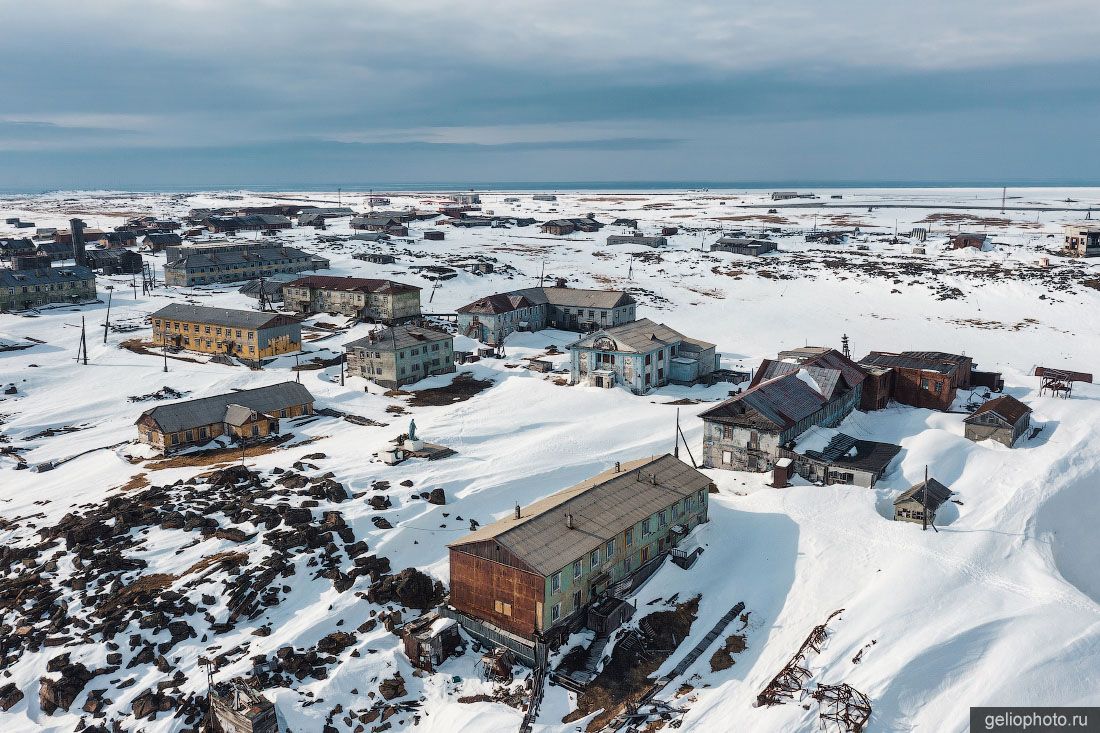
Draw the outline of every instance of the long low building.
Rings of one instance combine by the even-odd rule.
[[[290,282],[283,286],[283,300],[290,309],[300,313],[339,313],[346,316],[390,324],[396,324],[419,318],[421,314],[420,288],[391,280],[381,279],[311,275]]]
[[[251,243],[211,246],[186,246],[166,248],[168,262],[164,265],[164,277],[166,285],[179,286],[189,286],[228,282],[238,282],[281,273],[297,273],[329,268],[329,261],[322,257],[309,254],[297,248],[273,246],[265,243]]]
[[[598,330],[569,345],[572,383],[609,388],[621,384],[636,394],[642,394],[650,389],[671,384],[696,384],[718,368],[719,357],[714,344],[687,337],[671,328],[646,318],[628,323]]]
[[[152,326],[152,340],[155,345],[164,345],[202,353],[223,354],[248,361],[253,361],[301,350],[301,325],[294,317],[268,312],[225,309],[173,303],[148,316]]]
[[[0,311],[20,311],[51,304],[71,304],[93,301],[97,298],[95,275],[90,268],[83,266],[51,267],[38,267],[41,263],[32,258],[15,257],[16,269],[0,268]],[[37,266],[24,268],[22,262],[32,263]]]
[[[279,432],[281,419],[313,414],[314,396],[298,382],[286,382],[264,387],[156,406],[143,412],[136,422],[139,440],[167,453],[192,446],[205,444],[217,437],[224,435],[241,442],[267,437]]]
[[[457,320],[460,333],[490,345],[502,344],[509,334],[515,331],[538,331],[548,327],[583,332],[635,321],[637,304],[633,297],[622,291],[579,289],[557,286],[526,288],[485,297],[457,309]]]
[[[419,381],[430,376],[455,372],[452,335],[432,328],[408,324],[376,331],[363,338],[345,344],[348,372],[389,388],[394,388]]]
[[[533,646],[536,636],[555,644],[592,621],[588,611],[596,604],[614,599],[614,592],[670,552],[693,527],[708,521],[708,494],[713,485],[710,478],[669,454],[625,463],[529,505],[450,544],[450,604],[466,631],[492,645],[508,639]]]

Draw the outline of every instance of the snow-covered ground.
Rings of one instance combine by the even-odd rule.
[[[478,297],[563,276],[571,286],[631,288],[643,316],[717,344],[725,367],[749,369],[782,349],[811,344],[837,347],[846,333],[856,359],[872,350],[926,349],[971,354],[982,369],[1003,371],[1007,392],[1029,404],[1043,432],[1013,449],[963,438],[962,416],[899,406],[849,417],[846,432],[903,446],[898,467],[872,490],[843,486],[767,489],[764,475],[710,470],[721,491],[711,497],[711,520],[694,538],[706,550],[690,571],[668,564],[640,592],[638,608],[657,598],[703,594],[691,636],[661,669],[667,673],[737,601],[751,613],[746,648],[727,671],[710,672],[710,649],[662,696],[691,683],[683,731],[817,731],[817,706],[752,707],[756,697],[817,624],[841,607],[826,648],[811,661],[812,683],[848,683],[870,696],[874,711],[869,731],[964,731],[971,705],[1100,705],[1100,509],[1100,386],[1078,385],[1070,401],[1038,396],[1037,363],[1095,373],[1100,356],[1100,262],[1060,257],[1061,223],[1083,219],[1085,212],[1000,210],[1001,190],[816,190],[819,200],[772,203],[765,192],[559,193],[557,202],[533,202],[529,193],[483,193],[483,210],[548,219],[594,213],[599,219],[638,218],[644,234],[679,225],[667,249],[604,244],[621,227],[558,238],[523,229],[446,229],[446,241],[422,241],[418,233],[438,223],[414,222],[411,243],[319,242],[316,237],[347,235],[348,219],[335,220],[326,232],[294,228],[278,240],[330,257],[333,274],[391,278],[423,287],[423,311],[445,314]],[[394,507],[378,513],[361,499],[318,505],[313,514],[338,509],[354,534],[398,571],[413,566],[447,582],[446,544],[467,532],[469,518],[483,523],[607,468],[614,462],[671,450],[675,410],[696,458],[702,443],[699,413],[731,387],[668,387],[640,397],[618,390],[562,386],[516,365],[575,335],[546,331],[509,337],[506,357],[459,368],[495,385],[464,403],[386,412],[405,401],[353,377],[340,387],[337,367],[299,373],[321,405],[389,424],[375,428],[326,417],[295,429],[296,440],[286,449],[242,460],[257,472],[289,467],[305,455],[354,494],[384,479]],[[17,395],[0,395],[0,447],[15,446],[30,466],[84,454],[47,472],[14,471],[15,460],[0,453],[0,541],[11,548],[38,542],[37,530],[113,496],[138,473],[157,486],[193,478],[205,468],[154,468],[126,461],[137,415],[157,403],[126,401],[168,385],[193,397],[293,379],[294,357],[283,357],[264,370],[172,360],[122,350],[119,343],[147,331],[102,333],[106,303],[0,316],[0,345],[39,339],[33,348],[0,352],[0,386],[15,384]],[[212,648],[248,647],[218,678],[248,672],[250,658],[289,645],[308,648],[336,629],[355,630],[378,606],[365,601],[366,577],[341,594],[302,567],[277,605],[221,635],[210,632],[201,613],[189,620],[200,634],[172,648],[172,673],[142,663],[92,680],[68,711],[47,716],[38,706],[38,687],[49,660],[64,651],[89,667],[105,667],[106,648],[94,641],[27,652],[0,674],[26,695],[0,718],[3,731],[70,731],[78,722],[88,689],[104,689],[124,730],[181,730],[169,712],[139,723],[129,713],[135,696],[182,670],[181,693],[204,693],[206,677],[196,662]],[[457,698],[491,691],[473,670],[474,654],[448,661],[435,675],[415,677],[397,638],[380,628],[359,635],[323,678],[269,693],[290,730],[319,732],[333,706],[365,711],[379,680],[401,671],[411,699],[423,700],[418,723],[406,712],[387,720],[396,729],[445,732],[515,730],[522,712],[499,703],[460,703]],[[191,207],[313,201],[335,204],[336,193],[149,195],[99,192],[0,198],[0,213],[61,227],[74,215],[103,230],[145,213],[182,217]],[[268,549],[256,538],[242,544],[154,526],[135,555],[149,564],[140,573],[180,573],[205,556],[232,549],[260,559]],[[101,297],[114,284],[111,323],[135,322],[173,300],[253,309],[235,287],[163,288],[135,298],[129,276],[98,278]],[[886,519],[892,498],[922,477],[926,468],[957,493],[938,533]],[[411,415],[424,439],[454,448],[453,458],[385,467],[372,455],[406,428]],[[720,231],[775,229],[781,252],[757,259],[705,251]],[[1009,190],[1008,207],[1100,207],[1099,189]],[[437,286],[408,268],[476,257],[495,258],[495,275],[459,274]],[[571,732],[578,725],[559,722],[576,701],[552,686],[535,729]],[[996,246],[991,252],[944,250],[946,236],[959,228],[991,233]],[[861,228],[845,245],[807,243],[799,232],[815,228]],[[362,327],[305,347],[319,356],[367,332]],[[392,195],[391,208],[428,207],[439,194]],[[361,251],[393,252],[396,264],[375,266],[351,257]],[[89,364],[74,362],[82,316],[88,325]],[[922,255],[902,236],[915,226],[931,229]],[[439,487],[447,494],[446,506],[427,504],[416,496]],[[44,430],[68,426],[84,429],[38,438]],[[426,380],[415,388],[447,385],[450,375]],[[0,635],[9,636],[14,618],[0,617]],[[65,563],[39,573],[67,578]],[[376,529],[376,516],[388,518],[395,529]],[[0,237],[27,234],[0,224]],[[361,197],[342,200],[365,211]],[[269,637],[250,633],[268,624]]]

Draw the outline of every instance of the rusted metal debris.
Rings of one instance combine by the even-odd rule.
[[[823,730],[841,733],[862,733],[870,717],[872,708],[868,696],[845,683],[837,685],[818,684],[812,695],[821,705],[819,717]]]
[[[845,609],[838,609],[831,614],[824,623],[814,627],[806,639],[795,654],[758,696],[756,706],[768,706],[780,704],[792,699],[802,688],[811,675],[805,664],[809,654],[819,652],[828,636],[828,623]]]

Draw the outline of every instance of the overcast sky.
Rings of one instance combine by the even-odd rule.
[[[263,185],[345,186],[419,182],[478,183],[520,181],[1100,181],[1100,0],[924,0],[912,3],[866,0],[697,1],[369,0],[0,0],[0,189],[209,187]]]

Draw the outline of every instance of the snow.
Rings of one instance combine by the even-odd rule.
[[[817,190],[823,201],[853,206],[843,211],[772,204],[764,191],[559,193],[557,202],[504,201],[508,193],[483,194],[484,208],[545,219],[593,211],[603,219],[637,217],[645,234],[669,223],[684,227],[665,250],[603,244],[618,228],[554,239],[529,229],[446,229],[446,241],[398,245],[396,264],[376,265],[350,258],[354,251],[389,251],[379,243],[318,244],[313,229],[292,229],[279,240],[332,258],[332,273],[395,279],[423,287],[424,311],[444,313],[486,294],[537,284],[540,272],[568,278],[572,287],[637,287],[638,314],[718,345],[724,367],[751,369],[780,350],[808,344],[837,346],[847,333],[856,359],[871,350],[933,349],[972,355],[982,368],[1003,371],[1007,392],[1031,406],[1040,434],[1013,447],[965,440],[961,415],[898,406],[848,417],[840,431],[904,448],[892,471],[871,490],[841,485],[768,488],[769,475],[714,470],[710,521],[690,536],[705,551],[689,571],[668,563],[639,591],[638,616],[664,606],[649,601],[703,594],[692,633],[660,670],[665,674],[740,600],[748,610],[747,648],[727,671],[709,672],[710,648],[660,696],[666,700],[683,681],[693,685],[683,730],[814,731],[817,713],[794,704],[755,709],[753,700],[815,626],[840,607],[828,644],[811,662],[811,684],[847,682],[872,697],[871,730],[966,731],[970,705],[1100,705],[1100,518],[1095,491],[1100,482],[1100,386],[1077,385],[1070,401],[1040,395],[1030,369],[1037,363],[1095,372],[1100,291],[1080,283],[1096,276],[1095,263],[1059,257],[1062,223],[1081,219],[1084,212],[973,211],[1005,224],[921,222],[936,211],[904,205],[1000,204],[1000,189]],[[354,492],[386,479],[394,508],[382,513],[396,529],[377,530],[362,499],[315,509],[337,509],[372,552],[447,581],[446,544],[467,532],[470,517],[483,524],[622,461],[671,450],[675,409],[696,459],[703,436],[699,414],[734,387],[665,387],[645,396],[584,386],[564,387],[514,364],[576,339],[572,333],[549,330],[510,336],[506,356],[459,367],[494,386],[469,400],[442,407],[407,408],[424,440],[453,448],[458,454],[440,461],[411,460],[391,468],[371,457],[405,429],[410,416],[386,413],[401,401],[353,376],[341,388],[338,367],[299,373],[322,405],[389,424],[381,429],[325,418],[297,427],[291,447],[243,461],[258,471],[287,466],[309,453],[325,452],[318,465]],[[22,344],[27,336],[46,342],[0,355],[0,385],[15,384],[19,394],[0,396],[0,430],[31,466],[81,455],[48,472],[14,471],[14,460],[0,454],[0,519],[0,542],[20,546],[76,508],[102,502],[139,472],[158,485],[189,479],[203,469],[132,465],[135,417],[156,403],[125,400],[170,385],[194,397],[293,379],[294,356],[280,358],[264,370],[170,360],[124,351],[117,344],[144,332],[102,334],[106,304],[46,309],[32,316],[0,314],[0,340]],[[412,699],[424,699],[420,723],[403,713],[391,719],[394,729],[436,732],[515,730],[523,713],[499,703],[458,703],[459,696],[492,693],[474,670],[475,653],[447,661],[435,674],[416,677],[395,636],[377,627],[340,654],[327,679],[267,691],[291,730],[319,730],[331,706],[367,708],[371,682],[401,671]],[[365,601],[366,578],[340,594],[302,563],[280,605],[226,634],[181,642],[172,651],[186,677],[183,692],[204,692],[206,679],[196,660],[212,645],[250,647],[243,660],[218,672],[218,679],[247,672],[249,656],[313,644],[337,628],[354,629],[379,608]],[[98,229],[122,224],[127,212],[180,216],[190,207],[274,203],[248,192],[177,195],[63,192],[3,199],[0,208],[43,226],[65,226],[72,211]],[[700,250],[724,228],[841,226],[840,215],[861,227],[849,244],[830,246],[776,234],[781,253],[761,260]],[[48,717],[38,707],[38,680],[59,648],[26,654],[6,671],[26,696],[0,719],[4,732],[69,731],[77,724],[84,698]],[[133,292],[129,276],[98,279],[116,286],[110,321],[140,323],[146,314],[183,297],[224,307],[255,307],[234,285]],[[216,552],[232,548],[261,558],[268,548],[255,540],[239,544],[157,527],[139,553],[150,573],[177,572]],[[924,477],[925,469],[957,494],[938,516],[939,533],[887,519],[893,497]],[[408,267],[475,253],[498,258],[496,274],[460,273],[437,287]],[[110,676],[138,680],[124,691],[97,677],[86,689],[108,686],[111,716],[124,717],[135,695],[166,677],[148,664]],[[1098,189],[1020,189],[1009,205],[1096,206]],[[572,731],[582,723],[561,724],[576,700],[561,688],[549,687],[536,731]],[[957,227],[991,231],[993,251],[945,251],[942,244]],[[370,329],[359,325],[345,334],[306,345],[309,356],[329,356]],[[891,243],[896,220],[901,233],[914,226],[933,227],[924,256],[907,242]],[[90,666],[106,664],[103,644],[81,644],[64,649]],[[89,365],[73,362],[82,317],[87,321]],[[178,721],[163,713],[139,727],[152,733],[177,730]],[[420,204],[429,194],[390,194],[393,208]],[[444,489],[448,505],[433,506],[414,495]],[[286,193],[285,200],[335,200],[336,194]],[[345,219],[332,221],[324,235],[349,235]],[[73,425],[84,429],[41,439],[42,430]],[[414,388],[446,385],[449,375],[425,380]],[[187,621],[202,633],[206,620],[198,613]],[[773,206],[786,224],[762,220]],[[475,343],[459,336],[454,348],[471,351]],[[265,623],[273,629],[267,638],[250,634]]]

